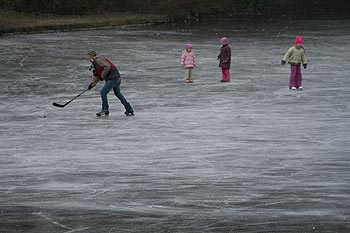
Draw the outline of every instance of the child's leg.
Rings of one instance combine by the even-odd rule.
[[[228,69],[222,68],[222,81],[227,82],[231,81],[230,80],[230,70]]]
[[[296,67],[296,78],[295,76],[296,80],[296,84],[295,84],[296,86],[294,87],[298,88],[302,86],[302,76],[301,71],[301,67],[300,65]]]
[[[229,83],[230,79],[230,69],[226,69],[226,79]]]
[[[191,83],[192,81],[192,74],[193,68],[188,68],[188,79]]]
[[[187,83],[190,79],[190,69],[189,68],[185,68],[185,80]]]
[[[296,87],[296,77],[297,67],[293,65],[291,65],[291,72],[290,77],[289,88]]]

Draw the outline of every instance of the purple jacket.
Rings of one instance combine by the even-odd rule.
[[[219,67],[226,69],[228,69],[230,68],[231,60],[231,48],[227,45],[225,45],[221,47],[221,49],[220,53],[218,57],[220,60]]]

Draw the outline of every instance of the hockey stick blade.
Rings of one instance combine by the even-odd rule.
[[[57,103],[53,103],[53,107],[54,106],[62,108],[66,105],[62,105]]]
[[[66,103],[62,105],[57,103],[53,103],[54,106],[62,108],[69,104],[70,103],[74,100],[76,99],[84,93],[90,89],[87,89],[83,91],[76,96],[71,99],[71,100]]]

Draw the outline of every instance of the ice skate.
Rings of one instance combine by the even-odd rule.
[[[127,116],[134,116],[134,111],[132,110],[130,111],[126,111],[123,113]]]
[[[98,112],[95,114],[98,116],[108,116],[109,115],[109,111],[107,110],[102,110]]]

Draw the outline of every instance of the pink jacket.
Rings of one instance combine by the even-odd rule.
[[[196,66],[196,60],[195,56],[191,50],[191,52],[187,52],[185,49],[182,53],[181,60],[181,65],[186,68],[192,68]]]

